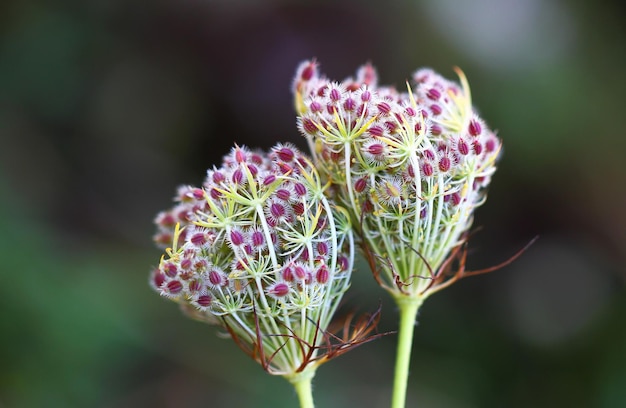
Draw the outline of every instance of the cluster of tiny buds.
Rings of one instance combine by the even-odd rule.
[[[385,254],[394,253],[395,247],[411,242],[415,251],[434,264],[442,261],[442,254],[458,243],[458,238],[471,224],[473,210],[484,201],[484,189],[489,184],[501,146],[500,141],[473,109],[469,87],[463,73],[458,69],[461,85],[442,77],[431,69],[419,69],[412,75],[412,86],[408,84],[406,93],[391,87],[378,86],[376,71],[368,64],[358,69],[356,76],[340,82],[331,81],[319,73],[317,61],[304,61],[298,68],[293,84],[299,128],[308,141],[321,173],[335,184],[336,199],[351,210],[354,220],[360,222],[366,239],[377,239],[384,231],[395,236],[381,252]],[[372,212],[376,217],[363,216]]]
[[[278,144],[268,154],[236,146],[224,159],[221,167],[209,170],[202,187],[187,186],[179,188],[174,208],[159,214],[155,220],[158,230],[154,241],[163,247],[168,246],[165,255],[151,277],[151,284],[162,295],[194,309],[194,316],[226,326],[233,336],[256,347],[258,329],[269,337],[261,343],[267,356],[285,348],[273,360],[277,373],[286,373],[303,363],[293,360],[295,346],[284,347],[285,339],[302,335],[312,344],[316,341],[310,337],[320,330],[324,330],[348,285],[353,262],[353,248],[351,230],[348,219],[324,196],[319,177],[310,160],[291,144]]]
[[[387,171],[403,165],[407,160],[409,152],[415,154],[422,168],[420,174],[422,178],[435,177],[439,172],[452,176],[481,169],[485,162],[492,164],[500,148],[500,141],[472,109],[468,89],[464,91],[459,85],[445,79],[430,69],[421,69],[414,73],[413,78],[415,85],[410,92],[399,92],[390,87],[377,87],[376,73],[370,65],[359,68],[355,79],[349,78],[340,83],[331,81],[318,74],[316,61],[306,61],[299,67],[294,84],[299,113],[299,128],[306,137],[323,139],[321,157],[326,161],[339,162],[345,159],[343,148],[346,141],[353,142],[359,149],[351,153],[351,160],[371,170],[376,169]],[[419,145],[407,147],[410,138],[408,134],[418,137]]]

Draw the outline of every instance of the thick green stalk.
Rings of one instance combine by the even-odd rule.
[[[398,335],[398,341],[393,391],[391,408],[405,408],[407,386],[412,345],[413,334],[418,310],[423,301],[423,297],[412,297],[399,295],[395,299],[399,308],[400,320]]]
[[[300,408],[314,408],[314,404],[312,392],[312,380],[315,374],[315,369],[309,369],[299,373],[295,374],[291,376],[286,377],[291,383],[294,387],[300,403]]]

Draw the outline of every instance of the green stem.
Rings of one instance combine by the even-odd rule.
[[[399,308],[400,320],[398,335],[398,341],[393,392],[391,408],[405,408],[407,386],[412,345],[413,334],[418,310],[423,301],[423,297],[417,297],[397,296],[396,301]]]
[[[315,369],[309,369],[302,372],[286,377],[291,383],[294,387],[300,403],[300,408],[314,408],[314,404],[311,383],[312,385],[312,380],[315,374]]]

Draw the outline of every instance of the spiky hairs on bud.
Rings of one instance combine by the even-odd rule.
[[[152,286],[162,295],[179,303],[192,317],[223,326],[241,348],[258,361],[269,373],[288,376],[320,364],[324,359],[323,342],[329,340],[326,330],[348,285],[353,264],[354,246],[349,218],[345,212],[324,196],[319,176],[307,157],[290,144],[280,144],[267,154],[236,146],[224,159],[222,166],[209,171],[202,187],[180,187],[174,208],[160,214],[156,220],[159,230],[155,238],[158,244],[168,241],[170,246],[151,276]]]
[[[448,80],[429,69],[419,69],[413,76],[413,86],[407,84],[408,92],[400,92],[391,87],[378,87],[375,71],[371,66],[362,67],[356,76],[338,84],[319,75],[317,62],[302,62],[294,83],[294,89],[300,131],[307,138],[320,173],[331,183],[335,199],[348,209],[379,283],[395,296],[425,296],[447,285],[443,271],[450,253],[462,243],[472,222],[474,210],[485,201],[485,189],[489,184],[502,143],[473,110],[469,86],[463,73],[457,69],[461,85]],[[383,272],[380,280],[379,269]]]

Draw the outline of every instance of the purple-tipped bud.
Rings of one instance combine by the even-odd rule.
[[[317,65],[315,61],[309,61],[303,64],[303,65],[299,71],[299,78],[303,81],[309,81],[315,76],[317,68]]]
[[[472,144],[473,150],[476,155],[480,155],[482,153],[483,149],[483,147],[481,143],[477,140],[475,140]]]
[[[153,275],[152,280],[153,285],[157,288],[161,288],[161,287],[164,283],[166,279],[165,275],[159,271],[157,270],[156,270]]]
[[[238,259],[235,261],[234,268],[237,270],[242,271],[247,269],[248,263],[243,259]]]
[[[196,301],[199,306],[204,307],[208,307],[211,305],[212,301],[212,299],[210,295],[202,295],[198,297],[197,301]]]
[[[362,104],[360,105],[359,105],[356,112],[356,116],[359,117],[364,117],[369,115],[369,110],[367,106],[368,105]]]
[[[235,246],[239,246],[243,244],[244,242],[244,236],[240,231],[236,230],[232,230],[230,234],[230,242]]]
[[[276,179],[276,177],[272,174],[268,175],[263,179],[263,185],[268,186],[272,184]]]
[[[190,292],[197,292],[203,289],[203,284],[202,280],[198,279],[194,279],[189,282],[188,287]]]
[[[192,278],[192,273],[189,271],[182,271],[179,275],[179,276],[182,280],[187,281]]]
[[[211,188],[211,189],[209,193],[210,197],[214,199],[215,200],[219,199],[222,195],[222,193],[218,190],[215,188]]]
[[[289,286],[287,283],[283,282],[279,282],[267,288],[267,294],[272,297],[275,298],[280,298],[286,296],[289,292]]]
[[[225,177],[222,172],[216,171],[212,173],[212,179],[214,183],[218,184],[224,181],[225,179]]]
[[[317,101],[312,101],[309,106],[310,111],[314,113],[318,113],[322,112],[323,108],[323,106]]]
[[[282,174],[287,174],[292,172],[293,168],[287,164],[282,162],[277,163],[277,165],[278,168]]]
[[[251,153],[250,156],[250,162],[255,164],[256,165],[262,165],[264,162],[263,156],[258,153]]]
[[[433,167],[430,163],[426,162],[422,164],[422,173],[425,177],[429,177],[433,175],[434,171]]]
[[[444,156],[440,158],[438,165],[440,171],[445,172],[449,171],[451,166],[451,161],[449,157],[445,156]]]
[[[290,148],[286,146],[282,147],[276,151],[276,153],[279,159],[286,162],[290,162],[294,160],[295,155],[294,151]]]
[[[296,265],[293,269],[294,277],[297,279],[301,280],[306,278],[308,273],[306,269],[302,266],[300,265]]]
[[[303,118],[301,122],[302,124],[302,128],[307,134],[311,134],[312,135],[316,133],[318,129],[315,123],[311,119],[307,118]]]
[[[287,282],[291,282],[294,281],[294,276],[293,267],[289,265],[287,267],[286,265],[282,272],[282,279]]]
[[[337,264],[340,270],[340,271],[344,271],[348,270],[349,266],[349,259],[346,257],[342,255],[340,256],[339,256],[337,260]]]
[[[258,247],[262,247],[265,243],[265,238],[263,232],[259,231],[253,231],[250,236],[251,241],[253,246]]]
[[[342,95],[341,91],[340,90],[336,88],[332,88],[329,93],[329,97],[332,102],[336,102],[340,100]]]
[[[195,246],[199,247],[203,245],[207,242],[207,238],[205,234],[201,232],[197,232],[191,236],[190,240]]]
[[[189,221],[189,211],[183,210],[182,210],[177,214],[177,219],[182,222],[185,223]]]
[[[381,102],[377,104],[378,111],[383,115],[388,115],[391,111],[391,106],[386,102]]]
[[[440,105],[436,104],[432,104],[430,107],[431,111],[435,116],[440,115],[443,111]]]
[[[308,262],[310,258],[310,256],[308,248],[304,248],[301,253],[299,259],[303,261],[304,262]]]
[[[207,261],[204,259],[198,259],[194,261],[193,268],[199,271],[204,270],[208,265]]]
[[[328,282],[329,278],[329,274],[328,267],[325,265],[321,265],[319,269],[317,270],[316,275],[316,281],[321,284],[325,284]]]
[[[435,72],[428,68],[421,68],[414,73],[413,78],[416,83],[421,84],[429,82],[433,76],[434,73]]]
[[[225,278],[221,272],[215,270],[211,270],[208,275],[208,279],[210,284],[214,287],[223,286],[226,282]]]
[[[371,213],[374,211],[374,207],[372,202],[368,199],[363,202],[361,209],[363,213]]]
[[[333,151],[331,151],[329,155],[329,157],[332,162],[339,163],[343,156],[341,152]]]
[[[366,178],[359,178],[355,183],[355,184],[354,188],[357,193],[360,193],[364,191],[367,186],[367,182]]]
[[[298,196],[302,197],[306,195],[307,193],[307,189],[305,185],[299,182],[294,184],[294,190]]]
[[[195,188],[191,191],[193,196],[196,200],[200,200],[204,198],[204,190],[203,190],[199,188]]]
[[[181,292],[183,288],[183,286],[181,282],[177,280],[173,280],[169,282],[168,282],[166,286],[166,290],[169,294],[173,295],[177,294]]]
[[[456,193],[451,194],[450,200],[451,204],[455,206],[459,205],[461,198],[460,194],[458,192],[454,192]]]
[[[384,145],[380,143],[373,143],[368,146],[367,150],[371,155],[378,156],[383,154],[384,152]]]
[[[166,227],[173,227],[176,223],[175,219],[170,212],[163,212],[158,215],[156,222],[159,226]]]
[[[435,101],[439,99],[441,96],[441,95],[440,91],[434,88],[431,88],[426,94],[426,96],[430,99]]]
[[[163,265],[163,271],[168,277],[172,278],[176,277],[178,273],[178,269],[176,265],[172,263],[167,263]]]
[[[461,155],[465,155],[469,154],[469,147],[467,143],[464,139],[460,138],[458,141],[457,146],[458,151]]]
[[[343,84],[346,86],[346,91],[351,92],[353,92],[359,89],[359,84],[355,82],[351,82],[346,85],[346,83]]]
[[[427,149],[423,151],[423,156],[426,160],[433,161],[435,160],[435,154],[431,149]]]
[[[284,201],[288,201],[290,199],[291,195],[291,193],[286,189],[280,189],[276,190],[275,194],[277,198]]]
[[[384,135],[384,129],[380,126],[376,125],[369,127],[368,132],[369,134],[375,137],[380,137]]]
[[[346,111],[350,112],[354,111],[357,107],[357,105],[354,99],[350,98],[347,98],[345,101],[343,106]]]
[[[414,165],[409,164],[407,167],[407,173],[410,179],[415,177],[415,172],[413,166]]]
[[[317,243],[317,251],[320,255],[325,256],[328,254],[328,246],[325,242],[321,241]]]
[[[193,264],[191,259],[189,258],[184,258],[181,260],[180,267],[184,270],[188,270],[191,268]]]
[[[235,150],[234,157],[236,162],[239,163],[245,162],[247,157],[246,152],[239,148],[236,148]]]
[[[253,177],[257,175],[258,173],[258,168],[253,164],[246,164],[246,166],[248,169],[248,170]]]
[[[357,72],[357,81],[363,84],[370,86],[375,86],[378,80],[376,71],[374,67],[369,63],[367,63],[359,68]]]
[[[244,175],[241,169],[236,169],[233,173],[231,178],[232,182],[238,185],[242,185],[244,180]]]
[[[284,206],[284,205],[277,203],[272,203],[270,206],[270,212],[272,216],[276,218],[280,218],[284,216],[286,214],[286,210]]]
[[[389,133],[394,133],[396,130],[398,126],[399,125],[395,122],[391,121],[387,121],[384,123],[385,127]]]
[[[305,208],[304,204],[301,202],[297,202],[299,203],[294,203],[292,206],[292,208],[295,214],[299,216],[304,214]]]
[[[481,134],[482,130],[482,127],[479,121],[475,119],[472,119],[469,124],[468,129],[469,134],[473,136],[477,136]]]

